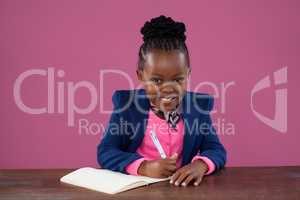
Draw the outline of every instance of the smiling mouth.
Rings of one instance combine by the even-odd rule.
[[[168,97],[164,97],[160,98],[161,101],[167,103],[169,103],[177,99],[177,96],[172,96]]]

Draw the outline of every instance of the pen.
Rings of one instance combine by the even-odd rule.
[[[167,158],[167,157],[159,141],[155,132],[153,128],[152,128],[150,132],[151,138],[153,142],[161,157],[163,159]]]

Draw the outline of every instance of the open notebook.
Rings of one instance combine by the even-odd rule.
[[[87,167],[81,168],[70,173],[62,177],[60,180],[62,182],[82,187],[93,190],[110,194],[114,194],[135,188],[146,185],[170,179],[171,178],[156,179],[158,178],[151,178],[143,176],[138,176],[128,175],[113,171],[105,169],[98,169]]]

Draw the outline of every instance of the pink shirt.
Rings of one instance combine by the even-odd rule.
[[[176,164],[177,168],[179,168],[181,164],[182,158],[182,153],[184,133],[184,123],[182,119],[178,122],[176,130],[169,128],[168,124],[165,120],[160,118],[150,109],[149,114],[148,121],[145,133],[145,135],[141,144],[137,150],[137,153],[144,157],[139,159],[131,163],[125,168],[127,172],[132,175],[138,175],[137,171],[141,163],[145,160],[150,160],[161,159],[160,155],[153,142],[150,135],[150,132],[153,128],[161,145],[163,149],[167,156],[167,157],[171,157],[174,153],[178,153],[178,158]],[[211,173],[215,170],[215,166],[213,162],[209,158],[202,156],[196,155],[192,160],[192,161],[199,159],[203,160],[208,166],[208,170],[205,175],[207,175]]]

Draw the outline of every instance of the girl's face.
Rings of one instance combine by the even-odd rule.
[[[170,111],[175,109],[177,105],[181,102],[182,98],[187,87],[187,80],[190,73],[190,69],[187,65],[186,56],[181,52],[176,50],[168,52],[161,50],[153,50],[146,55],[146,57],[143,70],[138,70],[137,75],[139,80],[143,85],[148,97],[153,105],[163,111]]]

